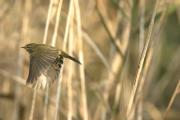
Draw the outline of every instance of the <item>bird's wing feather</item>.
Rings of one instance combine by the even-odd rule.
[[[43,54],[36,56],[37,55],[30,56],[30,60],[29,73],[27,81],[27,85],[29,83],[33,83],[33,81],[36,81],[39,76],[47,70],[47,69],[55,60],[57,56],[58,55],[53,53],[49,54],[45,54],[41,53]]]
[[[32,83],[33,83],[34,80],[37,80],[37,78],[40,74],[39,68],[38,68],[36,64],[38,63],[36,63],[37,61],[34,57],[30,57],[30,62],[29,69],[29,73],[27,81],[27,84]]]

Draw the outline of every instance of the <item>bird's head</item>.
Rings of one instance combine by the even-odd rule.
[[[37,44],[33,43],[29,43],[31,44],[28,44],[21,48],[24,48],[27,52],[32,53],[34,49],[35,47],[36,49]]]

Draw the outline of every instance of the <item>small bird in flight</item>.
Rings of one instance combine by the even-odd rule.
[[[69,55],[63,51],[51,46],[43,44],[31,43],[23,47],[29,54],[30,59],[29,70],[29,74],[27,79],[26,84],[32,84],[42,75],[46,76],[47,78],[47,80],[51,81],[51,82],[58,79],[61,67],[63,63],[63,58],[66,58],[71,60],[79,64],[81,64],[79,60]]]

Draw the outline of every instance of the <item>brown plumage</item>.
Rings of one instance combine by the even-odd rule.
[[[29,69],[29,73],[28,78],[26,83],[29,84],[30,82],[30,84],[37,80],[42,74],[46,76],[51,81],[53,81],[57,79],[59,75],[60,70],[63,63],[63,58],[67,58],[79,64],[81,64],[77,58],[72,57],[63,51],[55,48],[55,47],[50,46],[43,44],[31,43],[21,48],[27,49],[26,50],[29,54],[30,60]]]

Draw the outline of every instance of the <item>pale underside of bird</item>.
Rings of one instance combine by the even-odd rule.
[[[63,62],[63,58],[67,58],[76,62],[80,64],[80,63],[76,58],[72,57],[66,53],[61,50],[59,50],[54,47],[42,44],[30,43],[32,44],[29,44],[24,47],[28,52],[30,57],[29,72],[28,78],[26,82],[26,83],[28,86],[37,87],[38,84],[38,88],[42,86],[42,88],[44,88],[52,83],[56,80],[58,80],[61,67],[62,67]],[[47,84],[48,83],[50,84]]]

